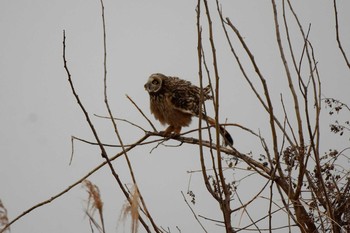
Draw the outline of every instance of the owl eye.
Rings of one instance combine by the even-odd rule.
[[[159,81],[155,79],[152,81],[152,84],[157,85],[159,84]]]

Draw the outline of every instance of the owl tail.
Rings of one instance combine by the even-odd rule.
[[[219,126],[220,132],[220,133],[224,139],[224,143],[225,145],[229,145],[232,146],[233,144],[233,140],[231,136],[227,130],[222,126],[221,125]],[[203,113],[203,119],[205,119],[211,126],[215,126],[215,120],[212,118],[208,116]]]

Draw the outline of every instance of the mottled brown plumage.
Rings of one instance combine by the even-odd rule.
[[[172,133],[179,134],[183,126],[188,126],[191,122],[191,118],[194,116],[198,117],[200,109],[200,88],[191,84],[191,82],[175,77],[166,76],[159,73],[155,73],[150,76],[147,82],[144,86],[150,96],[150,108],[156,119],[160,121],[163,125],[168,124],[168,127],[165,131],[166,136]],[[220,126],[220,131],[228,143],[232,145],[233,141],[231,136],[224,128]],[[210,86],[203,88],[203,101],[207,100],[212,98],[210,94]],[[207,120],[211,125],[215,125],[215,120],[202,113],[203,119]]]

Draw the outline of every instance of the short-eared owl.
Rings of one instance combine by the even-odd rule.
[[[144,86],[150,96],[150,108],[156,119],[160,121],[163,125],[168,123],[169,127],[165,130],[165,134],[169,135],[173,132],[179,134],[183,126],[187,126],[190,124],[192,116],[199,117],[200,105],[200,88],[191,84],[191,82],[175,77],[167,76],[159,73],[155,73],[150,76],[147,82]],[[232,145],[233,141],[231,135],[220,125],[220,132],[225,139],[225,142]],[[210,86],[203,88],[203,101],[213,98],[210,94]],[[202,113],[202,117],[211,125],[215,125],[215,120],[212,118]]]

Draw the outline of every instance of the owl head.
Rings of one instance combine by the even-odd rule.
[[[155,73],[150,76],[147,82],[144,86],[147,91],[147,92],[152,93],[156,93],[161,89],[163,82],[164,79],[167,78],[165,75],[159,73]]]

